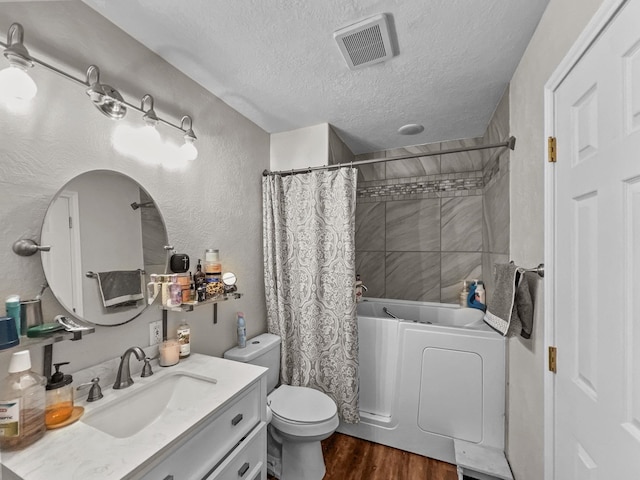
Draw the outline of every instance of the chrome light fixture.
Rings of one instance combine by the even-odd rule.
[[[162,145],[160,134],[155,127],[160,123],[178,130],[182,132],[185,143],[176,155],[184,159],[196,159],[197,151],[194,144],[196,137],[192,128],[192,120],[190,116],[182,117],[181,124],[177,125],[157,116],[154,107],[154,98],[148,94],[143,97],[140,108],[124,100],[122,96],[115,88],[100,81],[100,69],[95,65],[90,65],[86,73],[86,79],[80,79],[60,69],[31,56],[23,43],[24,31],[22,26],[18,23],[13,23],[9,28],[6,45],[0,41],[0,46],[5,48],[4,55],[9,62],[9,67],[0,72],[0,96],[10,97],[14,99],[25,100],[31,99],[37,94],[37,85],[26,72],[35,65],[58,74],[64,78],[84,87],[87,94],[97,109],[106,116],[117,121],[124,118],[128,111],[132,110],[142,114],[145,126],[137,130],[139,141],[151,141],[150,149],[157,153]]]
[[[197,138],[194,133],[192,129],[192,120],[190,116],[183,116],[181,120],[181,128],[185,131],[184,138],[185,142],[180,148],[180,154],[183,159],[189,161],[196,160],[198,153],[197,149],[194,144]]]
[[[90,87],[85,91],[91,99],[98,110],[105,115],[110,118],[118,120],[124,117],[127,113],[127,109],[124,103],[124,99],[116,89],[108,85],[100,83],[100,71],[97,66],[91,65],[87,71],[87,83]]]
[[[144,112],[143,117],[145,124],[141,130],[141,139],[147,140],[152,142],[159,143],[161,140],[160,135],[156,128],[159,121],[154,109],[154,100],[152,96],[147,94],[141,99],[141,110]],[[148,104],[148,108],[144,106]]]
[[[7,99],[14,99],[26,101],[30,100],[35,97],[37,91],[37,87],[34,81],[27,72],[34,64],[33,60],[23,43],[24,31],[22,26],[18,23],[15,23],[9,28],[6,47],[3,53],[9,62],[9,66],[0,72],[0,90]]]

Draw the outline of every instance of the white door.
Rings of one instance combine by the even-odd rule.
[[[54,285],[57,298],[67,309],[76,313],[79,317],[83,317],[82,284],[79,220],[77,192],[62,192],[54,200],[49,207],[43,226],[41,237],[43,243],[50,246],[55,255],[51,255],[47,252],[42,252],[42,261],[45,274],[49,284]]]
[[[628,0],[555,90],[554,99],[558,159],[555,168],[555,270],[554,315],[558,365],[555,379],[554,476],[556,480],[640,479],[640,0]]]

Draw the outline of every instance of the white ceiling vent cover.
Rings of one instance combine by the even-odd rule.
[[[373,64],[385,61],[393,56],[393,50],[389,34],[388,21],[388,16],[385,14],[379,14],[334,32],[334,36],[349,68],[352,69],[358,69]]]

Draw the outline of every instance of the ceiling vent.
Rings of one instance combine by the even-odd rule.
[[[385,14],[379,14],[334,32],[334,36],[349,68],[352,69],[359,69],[377,63],[385,61],[393,56],[393,50],[389,34],[388,21],[388,16]]]

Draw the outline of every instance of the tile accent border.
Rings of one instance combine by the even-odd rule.
[[[363,202],[374,202],[398,200],[409,200],[429,198],[439,198],[478,195],[483,195],[484,183],[483,172],[479,170],[469,172],[431,175],[425,176],[363,182],[358,182],[357,193],[357,200]]]

